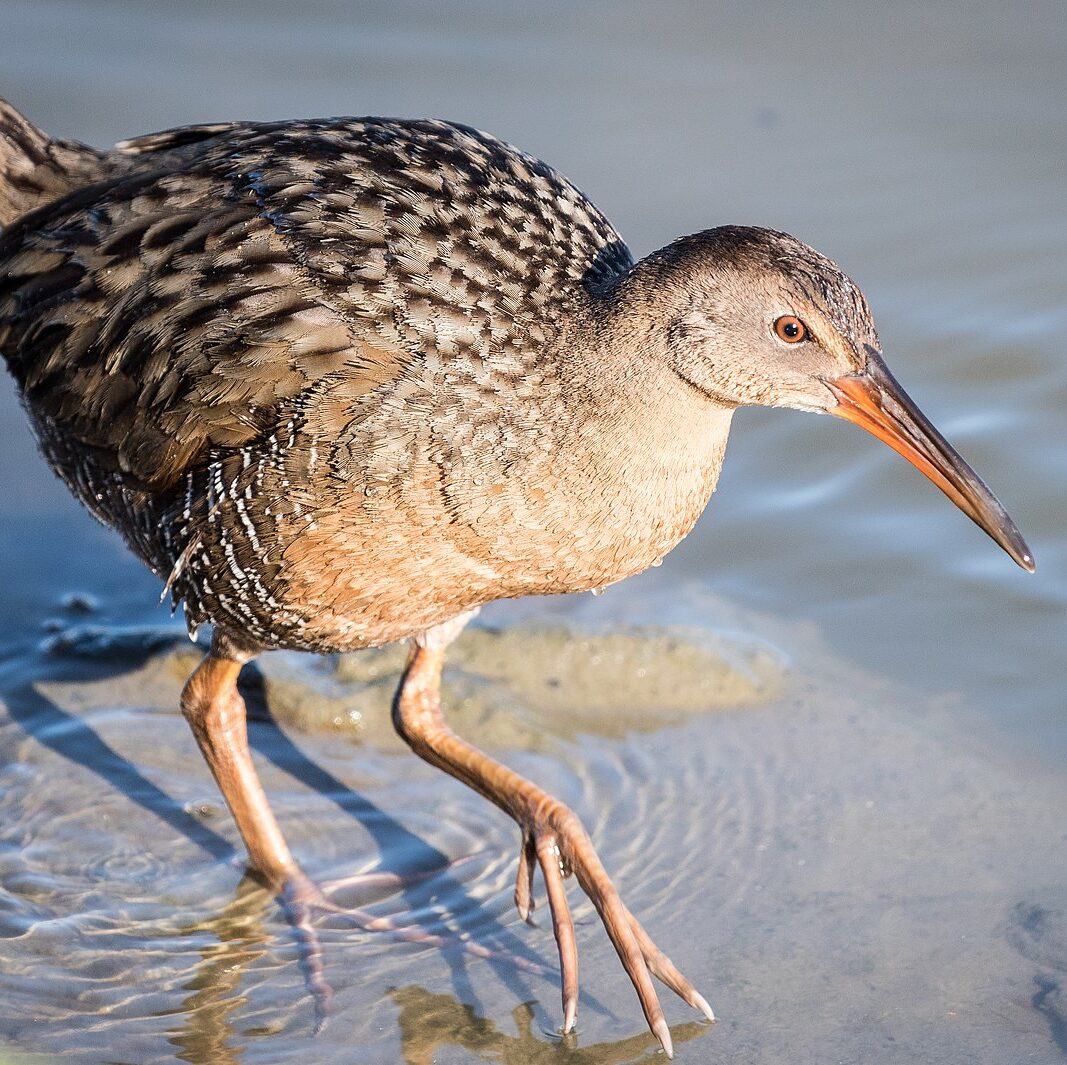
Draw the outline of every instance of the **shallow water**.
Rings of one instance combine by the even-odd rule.
[[[680,233],[732,221],[786,228],[833,256],[865,287],[889,360],[906,387],[998,492],[1035,549],[1039,573],[1027,578],[900,459],[849,425],[783,412],[741,412],[717,496],[694,533],[657,569],[593,598],[497,605],[455,650],[449,700],[458,727],[577,806],[633,910],[711,1000],[722,1020],[710,1030],[668,1004],[680,1061],[1051,1062],[1067,1057],[1067,867],[1063,826],[1067,585],[1064,253],[1067,242],[1067,23],[1060,5],[933,4],[768,6],[659,4],[156,4],[7,0],[0,44],[0,90],[50,131],[98,142],[194,120],[332,113],[434,114],[480,125],[542,156],[578,181],[642,254]],[[569,1061],[600,1064],[653,1059],[655,1049],[611,948],[574,890],[584,980],[578,1038],[560,1043],[554,975],[530,973],[511,958],[555,966],[550,933],[522,926],[510,905],[517,832],[482,801],[402,751],[385,718],[395,656],[330,661],[269,655],[252,687],[254,742],[274,804],[309,871],[324,879],[377,868],[422,876],[404,891],[373,885],[350,900],[424,929],[446,929],[508,955],[488,961],[325,924],[321,931],[335,1016],[316,1039],[296,942],[270,899],[240,875],[235,834],[174,705],[193,651],[156,601],[159,585],[71,501],[42,465],[6,378],[0,381],[0,610],[0,1039],[60,1061]]]

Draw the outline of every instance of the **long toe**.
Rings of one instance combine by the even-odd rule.
[[[359,907],[338,905],[328,894],[355,881],[358,886],[365,885],[365,874],[326,882],[322,887],[300,870],[295,870],[278,890],[277,896],[284,915],[296,938],[305,985],[314,1002],[317,1032],[328,1022],[332,993],[324,972],[324,953],[317,925],[323,919],[367,932],[382,934],[394,940],[428,946],[443,950],[458,950],[475,957],[506,963],[531,974],[542,975],[546,972],[543,966],[502,949],[488,947],[463,934],[443,935],[412,924],[402,924],[388,917],[377,916]],[[380,887],[384,882],[380,874],[371,874]],[[423,880],[439,871],[435,870],[417,878]]]
[[[565,891],[564,877],[573,872],[586,895],[592,900],[608,935],[636,991],[646,1022],[669,1058],[673,1055],[672,1041],[652,977],[661,982],[710,1021],[716,1020],[710,1005],[651,938],[626,907],[604,868],[585,830],[574,813],[557,801],[537,822],[524,828],[515,896],[520,915],[527,919],[533,907],[532,884],[535,867],[540,869],[544,880],[560,959],[565,1034],[573,1028],[577,1010],[578,984],[578,957],[573,923]]]
[[[380,869],[369,870],[340,877],[325,879],[319,882],[322,895],[331,900],[340,895],[352,894],[368,897],[414,888],[441,875],[459,872],[483,855],[484,851],[468,855],[430,867],[402,872]]]

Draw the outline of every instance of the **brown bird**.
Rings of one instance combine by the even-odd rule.
[[[759,228],[725,226],[682,238],[636,263],[617,231],[573,185],[545,164],[477,130],[443,121],[354,118],[193,126],[124,141],[108,152],[50,138],[5,104],[0,111],[0,344],[49,462],[78,498],[165,581],[192,627],[213,625],[212,648],[187,683],[180,703],[248,848],[251,864],[285,899],[329,905],[296,864],[257,777],[246,742],[245,707],[235,685],[243,664],[269,648],[339,653],[409,639],[411,654],[394,700],[393,724],[418,755],[468,785],[517,821],[521,834],[515,904],[528,918],[536,869],[544,878],[561,965],[565,1032],[575,1025],[579,967],[564,881],[571,872],[595,906],[634,986],[651,1030],[672,1051],[653,976],[711,1019],[711,1009],[624,906],[578,817],[562,803],[454,734],[443,717],[439,697],[444,650],[481,605],[502,598],[599,589],[654,564],[690,531],[717,484],[733,410],[751,403],[839,415],[876,434],[918,467],[1025,569],[1034,569],[1029,550],[1003,508],[888,374],[865,297],[834,263],[789,235]]]

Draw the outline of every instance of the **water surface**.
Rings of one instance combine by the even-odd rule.
[[[551,161],[591,194],[641,255],[681,233],[731,221],[785,228],[836,258],[865,288],[897,376],[1003,499],[1034,548],[1039,573],[1028,578],[891,451],[841,422],[778,411],[740,412],[719,491],[694,533],[657,569],[592,598],[498,605],[456,651],[450,699],[458,726],[577,807],[632,907],[723,1018],[711,1031],[669,1004],[679,1059],[688,1061],[1053,1062],[1067,1056],[1067,874],[1064,827],[1067,421],[1066,183],[1067,20],[1057,2],[1007,8],[992,3],[763,5],[496,3],[160,4],[8,0],[0,46],[0,90],[49,131],[98,143],[187,121],[344,113],[446,116],[488,129]],[[317,1038],[294,939],[271,900],[241,873],[236,836],[174,705],[193,651],[157,605],[158,583],[82,512],[42,465],[6,377],[0,381],[0,610],[0,1035],[22,1050],[74,1061],[621,1062],[655,1057],[624,974],[576,891],[584,992],[577,1039],[559,1042],[555,978],[515,963],[555,965],[550,934],[521,925],[509,905],[517,832],[478,798],[401,751],[384,716],[395,661],[268,657],[252,687],[257,755],[277,811],[309,870],[323,879],[372,869],[418,873],[418,884],[351,898],[377,912],[492,946],[491,961],[325,925],[321,931],[335,1017]]]

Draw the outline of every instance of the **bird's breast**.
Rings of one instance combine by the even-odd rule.
[[[460,403],[436,404],[430,417],[415,403],[382,403],[359,412],[340,433],[326,433],[311,411],[289,430],[288,439],[239,472],[229,499],[216,500],[211,518],[198,526],[202,544],[189,556],[186,586],[193,596],[211,595],[198,612],[207,619],[238,625],[265,645],[320,650],[359,648],[404,638],[494,599],[594,590],[643,570],[664,556],[692,527],[715,489],[731,415],[703,404],[692,410],[648,402],[598,409],[584,404],[585,419],[573,418],[564,403],[547,393],[526,395],[520,405],[498,405],[492,418]]]

